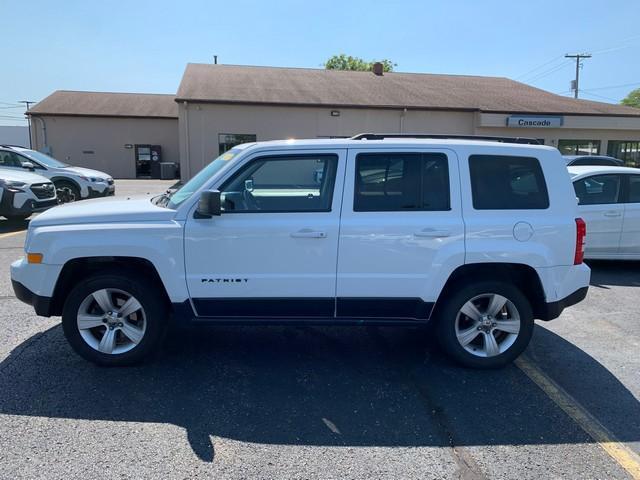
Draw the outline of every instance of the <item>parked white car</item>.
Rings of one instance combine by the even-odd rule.
[[[460,364],[480,368],[500,367],[516,358],[529,344],[535,319],[551,320],[586,296],[591,272],[582,260],[585,230],[565,164],[556,148],[478,140],[388,138],[378,135],[366,135],[344,140],[294,140],[246,144],[221,155],[177,191],[156,197],[83,202],[45,212],[30,223],[25,245],[26,257],[12,264],[11,275],[16,297],[34,306],[38,315],[61,315],[66,338],[81,357],[102,365],[127,365],[142,360],[159,346],[170,314],[178,321],[252,323],[421,326],[433,321],[442,347]]]
[[[0,215],[11,220],[23,220],[30,216],[33,212],[40,212],[58,204],[55,187],[48,179],[36,174],[24,171],[16,171],[12,169],[8,169],[0,168]]]
[[[110,196],[115,194],[115,188],[113,178],[106,173],[90,169],[68,165],[48,155],[37,151],[15,146],[0,145],[0,168],[31,171],[48,178],[55,184],[61,202],[63,203],[90,198]]]
[[[640,260],[640,169],[625,167],[595,166],[576,166],[568,168],[578,200],[580,216],[585,219],[588,229],[584,256],[589,259],[633,259]]]

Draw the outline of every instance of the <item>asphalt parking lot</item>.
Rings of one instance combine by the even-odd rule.
[[[472,479],[515,478],[524,479],[557,478],[596,479],[640,478],[640,302],[640,262],[594,262],[589,297],[551,323],[537,322],[531,346],[517,364],[496,372],[459,369],[443,357],[425,332],[412,329],[326,327],[214,327],[196,330],[172,330],[158,359],[144,366],[122,369],[100,369],[78,358],[65,342],[58,318],[41,318],[14,297],[9,282],[9,263],[22,254],[26,222],[15,225],[0,219],[0,478],[359,478]],[[117,195],[163,191],[171,182],[117,181]]]

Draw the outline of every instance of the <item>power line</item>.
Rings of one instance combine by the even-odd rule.
[[[640,85],[640,82],[635,82],[637,83],[632,83],[619,85],[615,85],[602,87],[598,87],[589,89],[590,90],[603,90],[620,88],[629,87],[633,86]]]
[[[551,60],[540,65],[514,78],[515,80],[523,78],[536,71],[562,58],[562,54],[561,56],[556,57]]]
[[[617,103],[619,101],[618,100],[608,97],[596,94],[590,92],[590,90],[583,89],[582,92],[583,92],[590,96],[600,98],[606,100],[612,101]]]
[[[633,36],[628,38],[622,41],[618,46],[606,48],[598,51],[593,52],[594,55],[599,54],[606,53],[619,50],[622,49],[627,48],[632,45],[633,41],[631,44],[627,43],[627,42],[635,40],[640,39],[640,35],[635,35]]]
[[[563,69],[567,66],[571,64],[571,62],[570,61],[566,61],[562,63],[549,69],[542,72],[527,80],[528,84],[529,83],[539,80],[559,71]]]

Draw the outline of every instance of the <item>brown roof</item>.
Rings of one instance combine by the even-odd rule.
[[[538,113],[640,116],[640,109],[605,103],[567,98],[502,77],[492,77],[403,73],[386,73],[381,77],[369,72],[343,71],[318,69],[286,68],[204,64],[188,64],[177,93],[177,101],[183,100],[218,103],[276,104],[324,106],[464,110],[491,112]]]
[[[119,93],[70,91],[60,90],[53,93],[38,103],[30,109],[30,114],[36,114],[94,116],[114,116],[156,118],[178,118],[178,110],[174,95],[158,94]]]

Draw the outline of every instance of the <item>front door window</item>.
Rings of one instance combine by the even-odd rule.
[[[221,188],[224,211],[228,213],[239,212],[260,212],[264,213],[289,212],[315,212],[330,211],[338,157],[332,154],[322,155],[285,156],[261,157],[249,163],[236,174]]]

